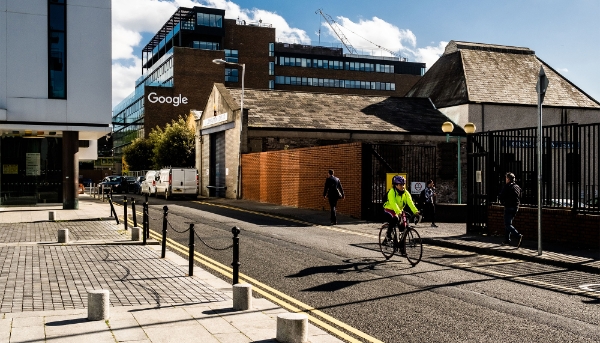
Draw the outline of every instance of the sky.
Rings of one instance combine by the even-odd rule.
[[[141,76],[141,50],[179,7],[200,6],[225,9],[227,18],[272,24],[276,29],[276,40],[282,42],[340,46],[340,41],[322,16],[316,12],[320,9],[333,20],[352,46],[364,54],[390,56],[389,51],[415,62],[425,62],[428,69],[437,60],[450,40],[527,47],[535,51],[537,56],[594,99],[600,101],[600,39],[600,27],[597,23],[600,13],[600,0],[506,0],[502,1],[480,0],[411,0],[318,0],[253,0],[112,0],[112,102],[114,106],[134,91],[134,81]]]

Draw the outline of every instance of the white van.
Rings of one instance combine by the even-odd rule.
[[[166,199],[175,196],[192,196],[196,197],[199,193],[198,180],[198,171],[194,168],[164,168],[159,171],[158,178],[156,182],[156,195],[162,195]]]
[[[151,170],[146,173],[145,178],[141,185],[140,193],[143,195],[148,194],[149,196],[156,195],[156,183],[159,173],[160,172],[155,170]]]

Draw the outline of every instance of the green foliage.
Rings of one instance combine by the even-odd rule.
[[[157,127],[150,132],[149,140],[153,142],[153,158],[154,164],[157,168],[161,168],[165,166],[190,167],[195,166],[195,149],[194,130],[188,125],[184,119],[180,116],[178,120],[166,125],[164,129]]]
[[[123,148],[123,158],[125,162],[128,165],[128,169],[136,171],[141,170],[146,170],[153,169],[153,150],[154,146],[153,142],[149,139],[137,138],[129,145]]]

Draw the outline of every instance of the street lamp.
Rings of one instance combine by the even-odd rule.
[[[245,68],[245,64],[242,64],[233,62],[229,62],[222,59],[213,59],[212,62],[216,64],[222,65],[224,64],[229,65],[242,66],[241,92],[240,127],[240,144],[238,158],[238,175],[236,197],[238,199],[240,199],[241,169],[241,158],[242,136],[242,127],[244,111],[244,84]]]
[[[462,203],[462,186],[461,163],[461,136],[450,136],[450,133],[454,130],[454,126],[452,122],[448,121],[442,124],[442,130],[446,135],[446,142],[449,142],[451,137],[453,138],[457,138],[457,145],[458,149],[457,156],[457,172],[458,176],[457,185],[458,190],[457,195],[457,203],[460,204]],[[469,122],[464,125],[464,130],[467,134],[471,134],[475,132],[476,128],[474,124]]]

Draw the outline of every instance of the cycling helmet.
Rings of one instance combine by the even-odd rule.
[[[397,185],[395,184],[399,184],[404,185],[406,183],[406,179],[403,176],[397,175],[395,176],[394,176],[392,180],[392,184]]]

